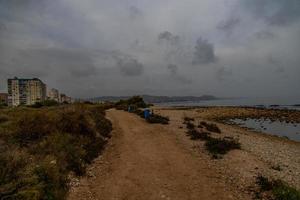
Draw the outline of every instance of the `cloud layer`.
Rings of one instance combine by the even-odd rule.
[[[141,93],[164,95],[192,95],[213,94],[219,96],[295,96],[300,84],[300,56],[300,0],[280,0],[202,0],[190,0],[186,1],[172,0],[159,1],[133,0],[101,0],[62,0],[58,1],[40,0],[0,0],[0,91],[6,91],[6,79],[14,76],[25,77],[40,77],[51,87],[55,87],[75,97],[87,97],[103,95],[131,95]]]

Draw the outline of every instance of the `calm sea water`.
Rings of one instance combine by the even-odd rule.
[[[217,100],[201,101],[194,101],[174,102],[160,103],[155,105],[168,106],[243,106],[260,107],[284,109],[295,109],[300,110],[300,102],[300,98],[282,98],[279,97],[275,98],[246,98],[224,99]],[[295,106],[295,105],[299,105],[299,106]]]
[[[293,123],[295,124],[289,123],[276,121],[272,122],[271,120],[248,119],[247,120],[235,119],[230,120],[230,121],[242,127],[246,127],[252,129],[256,131],[263,132],[269,134],[278,136],[283,137],[287,137],[288,139],[300,142],[300,124]]]

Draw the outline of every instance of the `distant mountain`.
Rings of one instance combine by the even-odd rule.
[[[215,100],[220,99],[216,97],[211,95],[193,96],[159,96],[145,95],[141,95],[139,96],[143,97],[144,101],[148,103],[160,103],[175,102],[194,101],[200,101]],[[104,96],[100,97],[97,97],[89,99],[87,100],[94,101],[114,101],[112,102],[118,101],[122,99],[127,99],[131,97],[132,96]]]

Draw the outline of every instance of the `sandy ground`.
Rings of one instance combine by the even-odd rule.
[[[241,150],[229,152],[222,160],[208,160],[214,169],[219,172],[225,178],[227,183],[234,186],[243,193],[251,193],[255,184],[255,177],[262,175],[274,179],[280,179],[286,182],[290,185],[300,190],[300,143],[292,141],[282,138],[266,134],[256,132],[242,128],[213,121],[215,123],[221,128],[222,132],[221,134],[214,134],[215,137],[225,137],[227,136],[236,138],[240,141],[242,148]],[[171,124],[175,133],[178,127],[182,125],[182,118],[185,116],[195,118],[195,125],[201,121],[212,122],[211,120],[222,115],[241,115],[240,109],[221,108],[215,107],[217,108],[204,109],[177,110],[166,108],[157,108],[156,112],[162,115],[169,116],[171,120]],[[207,153],[204,147],[204,143],[200,141],[194,143],[203,154]],[[280,170],[275,169],[279,166]],[[294,119],[299,120],[299,118]]]
[[[108,118],[112,121],[114,130],[113,135],[106,150],[103,155],[96,159],[93,164],[89,167],[87,175],[79,180],[73,180],[72,186],[68,199],[72,200],[83,199],[115,200],[119,199],[130,200],[147,200],[168,199],[183,200],[188,199],[192,200],[235,199],[250,199],[249,195],[241,193],[230,184],[226,184],[226,178],[216,171],[212,164],[209,162],[210,158],[206,153],[202,153],[197,150],[195,152],[195,146],[190,144],[184,134],[184,130],[173,124],[167,125],[155,125],[147,123],[136,115],[121,111],[113,110],[109,110],[107,113]]]
[[[202,141],[192,141],[186,135],[186,130],[182,120],[186,116],[195,118],[195,124],[201,121],[211,121],[212,118],[206,116],[217,115],[221,112],[218,107],[216,114],[212,108],[209,114],[198,109],[184,110],[178,110],[162,108],[155,108],[155,112],[170,118],[170,125],[155,125],[147,123],[136,115],[121,111],[109,110],[107,116],[112,121],[114,130],[108,146],[104,153],[89,167],[87,175],[79,180],[73,182],[69,199],[101,199],[105,200],[116,199],[154,199],[176,199],[180,200],[193,199],[253,199],[257,187],[255,183],[257,175],[263,175],[270,178],[283,180],[293,187],[300,189],[300,143],[251,131],[231,125],[215,122],[221,128],[222,134],[211,133],[213,137],[223,137],[228,136],[240,139],[242,150],[232,150],[221,159],[212,159],[210,154],[206,150]],[[280,170],[273,169],[279,166]]]

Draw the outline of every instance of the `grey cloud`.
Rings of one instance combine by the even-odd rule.
[[[74,96],[84,97],[102,95],[126,95],[142,91],[147,91],[159,94],[173,95],[178,93],[196,95],[207,92],[220,96],[246,96],[291,94],[299,89],[299,28],[300,19],[299,0],[218,0],[217,7],[215,1],[207,0],[191,0],[187,2],[178,0],[157,1],[103,0],[65,0],[61,1],[41,0],[0,0],[0,86],[7,85],[5,79],[12,76],[27,77],[39,77],[52,87],[56,87]],[[251,86],[244,81],[247,77],[252,79]],[[192,67],[193,65],[204,66],[210,64],[210,67]],[[224,84],[232,87],[224,89]],[[259,92],[252,88],[261,88]],[[122,83],[122,90],[118,87]],[[271,54],[273,59],[268,60]]]
[[[171,64],[170,63],[167,67],[171,74],[172,75],[176,75],[178,71],[178,69],[177,65]]]
[[[219,67],[221,68],[218,68],[216,72],[216,76],[218,81],[223,81],[228,78],[229,78],[233,75],[233,71],[230,69],[223,67]]]
[[[169,31],[165,31],[163,32],[158,35],[158,40],[161,41],[165,41],[172,45],[174,45],[178,44],[178,43],[180,39],[181,38],[177,35],[174,35],[170,32]]]
[[[245,9],[251,11],[254,15],[255,17],[259,17],[261,18],[270,25],[275,25],[280,26],[287,25],[294,22],[300,18],[300,1],[298,0],[253,0],[249,1],[247,0],[243,0],[241,1]]]
[[[217,29],[218,29],[226,33],[228,36],[232,34],[234,30],[240,23],[240,19],[236,17],[232,17],[224,21],[222,21],[218,24]]]
[[[176,81],[181,83],[182,84],[191,84],[192,82],[192,81],[188,79],[184,76],[178,73],[178,66],[173,64],[169,64],[167,67],[168,70],[172,79]]]
[[[261,31],[257,32],[254,34],[257,39],[263,39],[261,40],[267,39],[271,39],[275,37],[274,33],[271,32],[266,30]]]
[[[138,8],[134,6],[130,6],[129,11],[131,20],[132,19],[140,18],[143,14],[142,11]]]
[[[273,71],[276,73],[280,74],[285,72],[284,66],[282,62],[281,61],[277,59],[272,56],[269,56],[268,58],[268,62],[274,69]]]
[[[214,48],[213,44],[208,41],[209,40],[202,39],[202,37],[200,37],[197,41],[195,46],[194,57],[193,62],[191,62],[195,65],[202,64],[207,64],[212,63],[216,61],[215,53],[214,52]]]
[[[116,57],[117,61],[117,64],[122,74],[128,76],[139,76],[143,74],[144,68],[143,64],[138,61],[138,60],[133,58],[129,56],[118,56]]]

